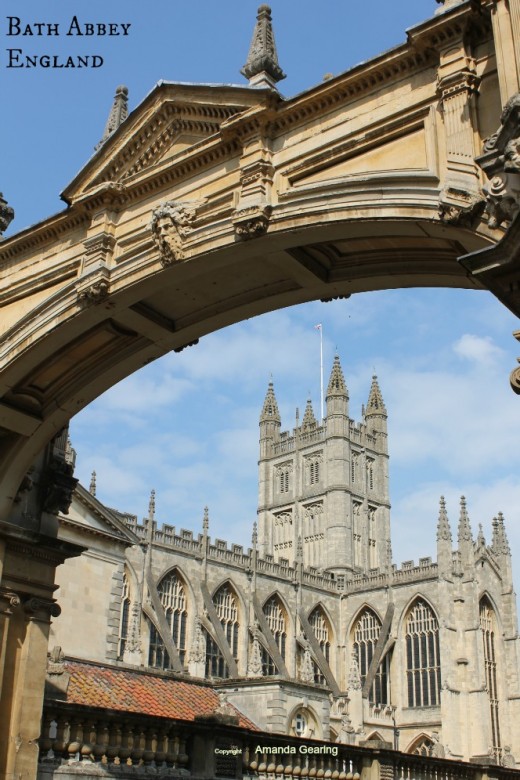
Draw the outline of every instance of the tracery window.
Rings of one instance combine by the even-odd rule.
[[[183,583],[175,571],[164,577],[158,587],[158,593],[172,637],[174,643],[178,651],[181,663],[184,664],[186,652],[187,606],[186,595]],[[151,623],[150,628],[149,665],[160,668],[169,668],[170,660],[161,637],[155,626]]]
[[[490,711],[492,735],[492,747],[495,757],[499,757],[501,750],[501,743],[499,717],[499,706],[497,676],[496,647],[495,643],[496,631],[496,621],[494,612],[487,598],[481,600],[480,609],[480,628],[482,633],[484,653],[485,677],[485,683],[488,696]]]
[[[330,641],[331,639],[329,625],[320,607],[316,607],[309,617],[309,622],[325,658],[329,663],[330,659]],[[321,685],[325,684],[326,680],[318,665],[313,660],[314,678],[314,682]]]
[[[238,602],[236,595],[227,583],[218,590],[213,599],[214,605],[232,654],[236,660],[238,654],[239,619]],[[224,678],[229,677],[229,668],[217,643],[206,633],[206,675]]]
[[[127,639],[131,604],[129,586],[128,580],[125,573],[123,579],[123,588],[121,600],[119,631],[118,644],[118,658],[122,659],[123,657]]]
[[[287,632],[285,613],[277,596],[274,595],[264,604],[263,611],[281,656],[285,661]],[[279,673],[276,665],[268,652],[262,646],[261,651],[263,674],[265,676],[275,675]]]
[[[354,651],[357,658],[362,685],[364,685],[374,653],[381,628],[381,622],[377,616],[370,608],[366,608],[359,617],[354,627]],[[371,704],[389,704],[389,654],[387,654],[379,666],[373,680],[368,697]]]
[[[417,600],[410,611],[406,623],[406,647],[408,703],[408,707],[434,706],[440,704],[440,658],[438,622],[431,608],[422,600]]]

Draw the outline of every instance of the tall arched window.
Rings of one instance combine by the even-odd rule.
[[[277,596],[273,595],[264,605],[263,610],[277,646],[281,656],[285,661],[287,632],[285,612]],[[268,652],[263,647],[261,651],[263,671],[264,676],[268,676],[277,674],[278,670],[274,662]]]
[[[127,639],[131,604],[128,580],[126,574],[123,575],[123,588],[121,600],[119,631],[118,644],[118,658],[122,659],[123,657]]]
[[[359,617],[354,627],[354,651],[357,657],[362,684],[364,685],[368,674],[381,628],[381,622],[375,613],[370,608],[365,608]],[[369,692],[369,701],[374,704],[389,704],[389,655],[387,654],[378,668]]]
[[[218,590],[213,599],[215,608],[233,656],[237,659],[238,653],[239,616],[238,607],[238,600],[235,594],[227,583]],[[229,670],[218,644],[206,633],[206,675],[224,678],[229,676]]]
[[[187,604],[184,586],[178,575],[175,571],[163,578],[158,587],[158,592],[172,636],[173,641],[178,651],[181,662],[183,665],[186,653]],[[170,660],[161,637],[153,624],[150,625],[149,665],[160,668],[169,668]]]
[[[434,706],[440,704],[440,659],[438,622],[432,610],[426,602],[420,599],[413,604],[406,621],[406,646],[408,707]]]
[[[482,633],[483,641],[485,672],[485,681],[489,702],[490,711],[492,747],[496,757],[500,756],[501,743],[499,717],[499,704],[497,678],[496,645],[495,641],[496,633],[496,620],[494,611],[488,599],[484,598],[481,602],[480,607],[480,628]]]
[[[309,617],[309,621],[323,654],[328,663],[330,660],[330,652],[331,634],[329,624],[321,608],[316,606]],[[317,664],[313,660],[314,680],[316,684],[324,685],[326,681],[324,676]]]

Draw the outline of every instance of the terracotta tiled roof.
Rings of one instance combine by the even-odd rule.
[[[136,713],[178,720],[193,721],[196,716],[213,714],[219,705],[219,696],[213,689],[206,685],[174,679],[168,677],[73,661],[66,661],[65,666],[70,676],[66,701],[71,704]],[[235,708],[239,720],[239,725],[244,728],[258,730],[257,726]]]

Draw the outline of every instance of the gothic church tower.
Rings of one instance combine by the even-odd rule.
[[[326,395],[326,419],[320,423],[315,417],[311,402],[307,402],[301,425],[298,419],[293,431],[281,431],[281,421],[273,385],[269,385],[260,417],[259,498],[258,519],[260,555],[273,557],[275,561],[286,560],[291,564],[302,562],[305,567],[314,567],[347,577],[377,569],[385,571],[390,564],[390,534],[388,480],[387,414],[376,376],[372,381],[366,408],[361,422],[355,422],[349,416],[349,396],[340,362],[336,356],[331,372]]]

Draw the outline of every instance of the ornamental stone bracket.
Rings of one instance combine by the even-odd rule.
[[[464,227],[471,227],[481,216],[486,206],[486,202],[482,194],[452,186],[445,186],[441,192],[439,200],[439,217],[445,224],[458,225]]]
[[[13,219],[15,214],[13,208],[9,206],[7,202],[4,198],[2,193],[0,191],[0,235],[5,231]]]
[[[19,595],[8,589],[0,587],[0,615],[4,615],[9,616],[13,614],[14,609],[20,605],[21,601]]]
[[[48,465],[45,477],[44,511],[54,514],[62,513],[67,514],[72,500],[72,494],[78,482],[77,478],[73,477],[73,465],[65,462],[54,456]]]
[[[517,395],[520,395],[520,365],[511,372],[510,377],[510,383],[513,390]],[[516,340],[520,342],[520,331],[516,331],[512,333]],[[517,362],[520,363],[520,358],[517,358]]]
[[[251,206],[236,210],[232,220],[234,227],[235,233],[237,240],[247,240],[263,236],[267,231],[272,210],[271,206],[265,205],[263,206]]]
[[[103,302],[108,297],[110,290],[110,271],[106,266],[102,266],[84,277],[76,284],[77,300],[79,305],[86,307]]]
[[[167,201],[162,203],[153,211],[150,226],[153,240],[159,251],[162,265],[166,267],[182,261],[186,259],[185,243],[194,228],[195,216],[197,211],[207,200],[203,199],[198,201]]]
[[[487,182],[484,188],[487,204],[488,224],[491,229],[500,227],[504,223],[511,223],[520,209],[520,93],[516,93],[508,102],[501,115],[501,126],[494,134],[485,141],[483,151],[476,161],[487,177]]]

